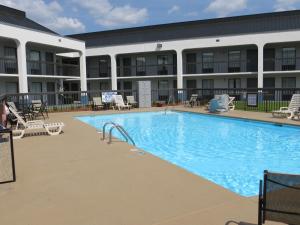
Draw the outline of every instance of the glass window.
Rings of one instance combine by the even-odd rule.
[[[108,72],[109,70],[108,59],[106,59],[102,58],[104,59],[99,59],[99,76],[101,77],[105,77],[109,76]]]
[[[283,48],[282,51],[282,70],[295,70],[296,68],[296,49],[294,48]]]
[[[213,73],[214,71],[214,53],[203,53],[202,56],[202,72],[205,73]]]
[[[40,61],[40,52],[38,51],[31,50],[29,56],[30,60],[35,61]]]
[[[209,98],[212,98],[214,94],[214,91],[209,89],[212,89],[214,88],[214,80],[212,79],[203,79],[202,82],[202,89],[208,89],[208,90],[203,90],[203,95],[205,96],[209,96]]]
[[[40,52],[38,51],[31,50],[29,53],[29,60],[30,60],[28,64],[28,70],[29,74],[35,74],[33,75],[41,74],[41,70],[40,57]]]
[[[168,75],[168,56],[166,55],[159,55],[157,58],[158,69],[157,73],[158,71],[158,75]]]
[[[16,74],[17,72],[17,57],[16,48],[10,47],[5,47],[4,50],[4,72],[8,74]]]
[[[228,88],[231,89],[241,88],[241,80],[240,78],[237,78],[233,79],[229,79],[228,82]]]
[[[286,77],[282,78],[282,88],[296,88],[296,78],[294,77]]]
[[[197,56],[196,58],[196,53],[187,53],[186,56],[186,73],[189,74],[196,74],[196,66],[197,68],[196,60]]]
[[[132,67],[131,62],[131,58],[129,57],[125,57],[127,58],[123,58],[123,76],[132,76],[131,71],[131,65]]]
[[[241,52],[239,51],[229,51],[228,56],[228,72],[240,72],[241,60]]]
[[[136,75],[138,76],[142,76],[146,75],[146,58],[144,57],[137,57],[136,60]]]
[[[159,80],[158,83],[158,97],[160,101],[168,101],[169,95],[169,82],[166,80]]]

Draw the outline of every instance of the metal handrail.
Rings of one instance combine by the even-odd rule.
[[[102,140],[105,140],[105,130],[107,125],[112,125],[111,129],[110,127],[109,136],[109,142],[107,143],[111,143],[112,141],[112,130],[115,128],[120,132],[125,139],[127,143],[130,140],[135,147],[135,143],[128,133],[122,126],[111,121],[110,122],[106,122],[103,126],[102,131],[102,136],[103,134]]]
[[[126,140],[126,142],[128,142],[128,138],[135,147],[135,143],[128,133],[127,133],[123,127],[119,125],[115,125],[113,126],[112,126],[109,132],[109,143],[108,141],[109,145],[112,141],[112,132],[115,127],[122,135]]]

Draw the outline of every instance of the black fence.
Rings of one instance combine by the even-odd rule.
[[[152,106],[162,106],[168,104],[180,105],[190,100],[192,94],[198,94],[197,105],[200,106],[206,106],[211,99],[216,95],[227,94],[234,98],[235,109],[239,110],[254,111],[269,112],[288,106],[293,94],[300,93],[300,89],[276,89],[266,88],[262,89],[164,89],[152,90],[151,94]],[[138,103],[138,94],[137,90],[120,90],[116,91],[108,90],[103,91],[89,91],[81,92],[77,91],[69,92],[48,92],[38,93],[16,94],[7,94],[8,101],[12,101],[21,110],[26,109],[31,104],[32,100],[41,100],[47,107],[49,112],[55,111],[91,110],[93,105],[93,97],[103,97],[103,94],[109,93],[122,95],[125,102],[126,102],[128,96],[134,96],[134,98]]]
[[[108,93],[116,95],[122,95],[125,103],[127,96],[133,96],[137,101],[137,91],[131,90],[120,90],[116,91],[108,90],[103,91],[88,91],[82,92],[78,91],[58,92],[29,93],[23,94],[7,94],[6,96],[8,102],[14,102],[18,110],[26,111],[31,105],[33,100],[39,100],[46,105],[48,112],[57,111],[66,111],[87,110],[91,110],[93,107],[93,97],[103,97],[103,94]],[[104,102],[104,98],[102,101]]]
[[[4,129],[2,126],[0,129],[0,184],[8,183],[17,181],[16,180],[15,163],[14,156],[14,151],[13,140],[12,131],[9,129]]]

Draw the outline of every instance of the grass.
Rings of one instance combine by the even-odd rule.
[[[239,110],[252,111],[267,112],[271,112],[275,110],[277,110],[281,107],[287,107],[289,103],[288,101],[265,101],[258,103],[257,107],[249,106],[247,106],[247,102],[245,101],[236,101],[235,104],[235,109]]]

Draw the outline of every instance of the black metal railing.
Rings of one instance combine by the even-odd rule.
[[[33,100],[39,100],[47,106],[47,112],[58,111],[63,111],[84,110],[88,110],[92,109],[93,103],[93,97],[102,97],[104,93],[111,92],[114,94],[122,95],[125,102],[126,102],[126,96],[134,96],[135,99],[137,99],[137,90],[120,90],[116,91],[110,90],[104,90],[102,91],[87,91],[83,92],[79,91],[55,92],[32,93],[18,94],[6,94],[8,101],[14,102],[18,109],[26,111],[30,107]]]
[[[18,68],[17,61],[16,59],[0,58],[0,73],[11,74],[18,74]]]
[[[150,65],[144,64],[146,65],[142,65],[122,66],[118,66],[117,69],[118,77],[122,77],[141,76],[145,76],[164,75],[176,75],[177,73],[177,65],[175,64],[162,64],[160,65],[156,64]]]
[[[87,78],[102,78],[111,77],[111,67],[104,68],[102,69],[98,67],[87,67]]]
[[[185,69],[184,74],[194,74],[215,73],[229,73],[250,72],[256,72],[257,70],[257,62],[255,62],[244,60],[240,60],[236,61],[213,61],[207,62],[209,61],[185,63],[184,66]]]
[[[288,106],[293,94],[300,93],[300,89],[280,89],[276,88],[250,89],[230,89],[226,88],[220,89],[199,89],[158,89],[152,90],[151,99],[154,106],[158,104],[163,105],[169,102],[176,104],[182,104],[189,100],[192,94],[198,94],[198,101],[199,105],[206,107],[207,103],[216,95],[227,94],[232,97],[235,97],[234,104],[235,102],[235,108],[239,110],[254,111],[269,112]],[[113,92],[113,94],[121,94],[125,102],[127,96],[133,96],[138,103],[138,92],[135,90],[120,90],[116,91],[108,90],[104,91],[88,91],[82,92],[78,91],[68,92],[51,92],[37,93],[15,94],[8,94],[6,95],[9,101],[13,101],[21,110],[25,109],[30,105],[32,100],[40,100],[47,105],[49,112],[54,111],[88,110],[92,109],[93,101],[93,97],[102,97],[104,92]],[[249,101],[249,95],[252,99],[251,105]],[[253,97],[254,99],[255,104],[253,104]]]
[[[80,76],[80,67],[79,65],[71,64],[66,64],[50,62],[40,61],[27,60],[27,73],[33,75],[45,75],[64,76]]]
[[[294,58],[265,58],[264,61],[264,71],[287,71],[300,70],[300,58],[296,57],[292,57]]]

